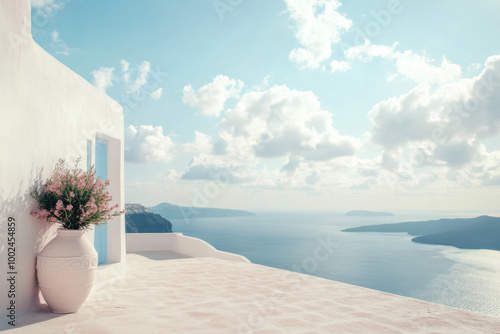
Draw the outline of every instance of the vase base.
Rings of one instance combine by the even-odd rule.
[[[61,314],[74,313],[78,312],[82,307],[85,301],[91,290],[92,285],[88,285],[90,286],[74,287],[67,289],[55,289],[43,287],[40,288],[43,296],[49,307],[53,313]]]

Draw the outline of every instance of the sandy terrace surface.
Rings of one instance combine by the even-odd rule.
[[[172,256],[157,253],[127,254],[127,278],[116,284],[98,290],[86,303],[78,314],[56,315],[45,309],[18,319],[18,327],[5,333],[162,333],[202,333],[211,334],[226,333],[285,334],[342,333],[500,333],[500,319],[480,315],[443,306],[310,276],[248,263],[232,262],[210,258],[192,258],[168,259]]]

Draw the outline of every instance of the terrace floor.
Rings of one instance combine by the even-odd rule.
[[[127,268],[126,279],[98,289],[77,314],[56,315],[45,309],[26,315],[17,321],[19,326],[4,333],[35,333],[39,334],[70,333],[195,333],[211,334],[228,333],[234,334],[245,333],[265,334],[284,333],[288,334],[343,333],[500,333],[500,319],[480,315],[448,307],[306,275],[249,263],[227,261],[208,257],[186,258],[172,252],[145,252],[137,254],[127,254]]]

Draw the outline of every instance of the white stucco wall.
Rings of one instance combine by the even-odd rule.
[[[77,157],[82,157],[81,167],[86,169],[87,149],[87,140],[94,142],[97,135],[108,139],[109,153],[108,177],[111,181],[110,191],[115,201],[124,209],[123,164],[123,112],[120,105],[55,59],[34,42],[31,37],[30,15],[31,9],[30,0],[0,0],[0,212],[0,274],[2,281],[0,288],[0,316],[3,323],[10,300],[7,296],[8,288],[4,278],[7,271],[7,219],[13,216],[16,220],[16,308],[19,315],[37,307],[37,287],[35,277],[35,256],[53,236],[57,227],[45,224],[32,218],[28,213],[37,206],[28,194],[37,176],[48,177],[58,159],[63,158],[72,165]],[[108,223],[108,262],[119,262],[125,259],[125,226],[123,215]],[[92,234],[88,239],[93,240]]]

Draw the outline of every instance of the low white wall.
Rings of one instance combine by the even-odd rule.
[[[191,257],[212,257],[231,261],[244,262],[250,262],[246,257],[239,255],[218,250],[208,243],[200,239],[186,236],[181,233],[126,233],[126,248],[128,253],[147,251],[172,251]]]

